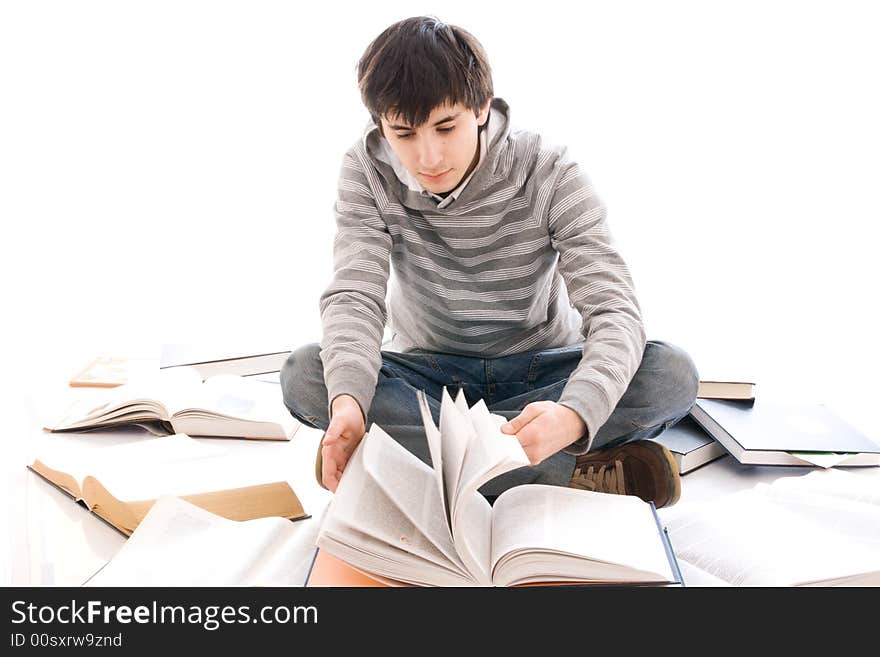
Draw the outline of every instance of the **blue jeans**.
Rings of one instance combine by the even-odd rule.
[[[545,400],[558,401],[569,376],[581,360],[582,343],[559,348],[527,352],[496,358],[483,358],[419,351],[401,353],[381,351],[382,361],[374,398],[367,417],[367,430],[375,422],[408,450],[430,466],[431,461],[415,393],[420,389],[426,391],[435,423],[439,423],[440,402],[443,386],[454,397],[460,387],[470,405],[483,398],[491,412],[510,419],[518,415],[528,403]],[[639,369],[612,414],[594,437],[591,450],[654,437],[686,415],[696,399],[698,374],[691,358],[680,348],[665,342],[648,341]],[[328,402],[319,345],[313,342],[294,351],[282,368],[280,377],[284,402],[291,414],[306,425],[325,430],[328,425]],[[536,465],[522,467],[499,476],[485,484],[479,491],[491,499],[513,486],[530,483],[566,486],[573,475],[576,457],[560,451]]]

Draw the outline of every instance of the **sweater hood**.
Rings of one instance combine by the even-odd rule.
[[[496,97],[490,103],[490,137],[487,155],[474,171],[472,177],[459,196],[445,208],[446,212],[455,214],[455,209],[462,206],[481,194],[499,180],[505,178],[512,165],[512,158],[503,156],[510,148],[508,141],[511,132],[510,109],[506,101]],[[425,195],[408,187],[398,176],[393,167],[380,157],[384,140],[377,126],[371,120],[367,125],[363,138],[363,144],[369,161],[384,180],[386,189],[403,205],[416,210],[438,212],[438,202],[429,195]]]

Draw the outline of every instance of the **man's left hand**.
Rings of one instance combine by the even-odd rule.
[[[576,412],[568,407],[552,401],[540,401],[527,404],[521,413],[501,427],[503,433],[515,434],[531,463],[535,465],[583,437],[587,429],[586,424]]]

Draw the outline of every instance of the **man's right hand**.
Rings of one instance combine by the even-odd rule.
[[[345,467],[353,452],[365,434],[365,427],[364,418],[360,405],[351,395],[342,394],[334,398],[331,407],[331,419],[322,441],[322,480],[325,487],[335,493],[337,487]]]

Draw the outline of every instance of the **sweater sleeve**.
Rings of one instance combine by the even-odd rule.
[[[582,329],[585,340],[582,359],[571,375],[558,402],[577,412],[587,426],[587,434],[565,450],[577,455],[588,452],[597,431],[606,421],[623,395],[641,362],[646,343],[645,331],[631,276],[627,266],[614,246],[606,222],[606,209],[594,192],[592,184],[573,161],[559,162],[560,170],[548,211],[548,228],[552,245],[559,252],[558,268],[566,284],[570,300],[582,317]]]
[[[387,316],[385,298],[389,273],[392,239],[378,209],[361,164],[351,149],[344,158],[338,181],[338,194],[334,209],[337,228],[333,249],[334,271],[332,280],[320,298],[320,306],[322,329],[321,356],[329,406],[339,394],[349,394],[357,400],[366,419],[374,394],[381,361],[380,346]]]

